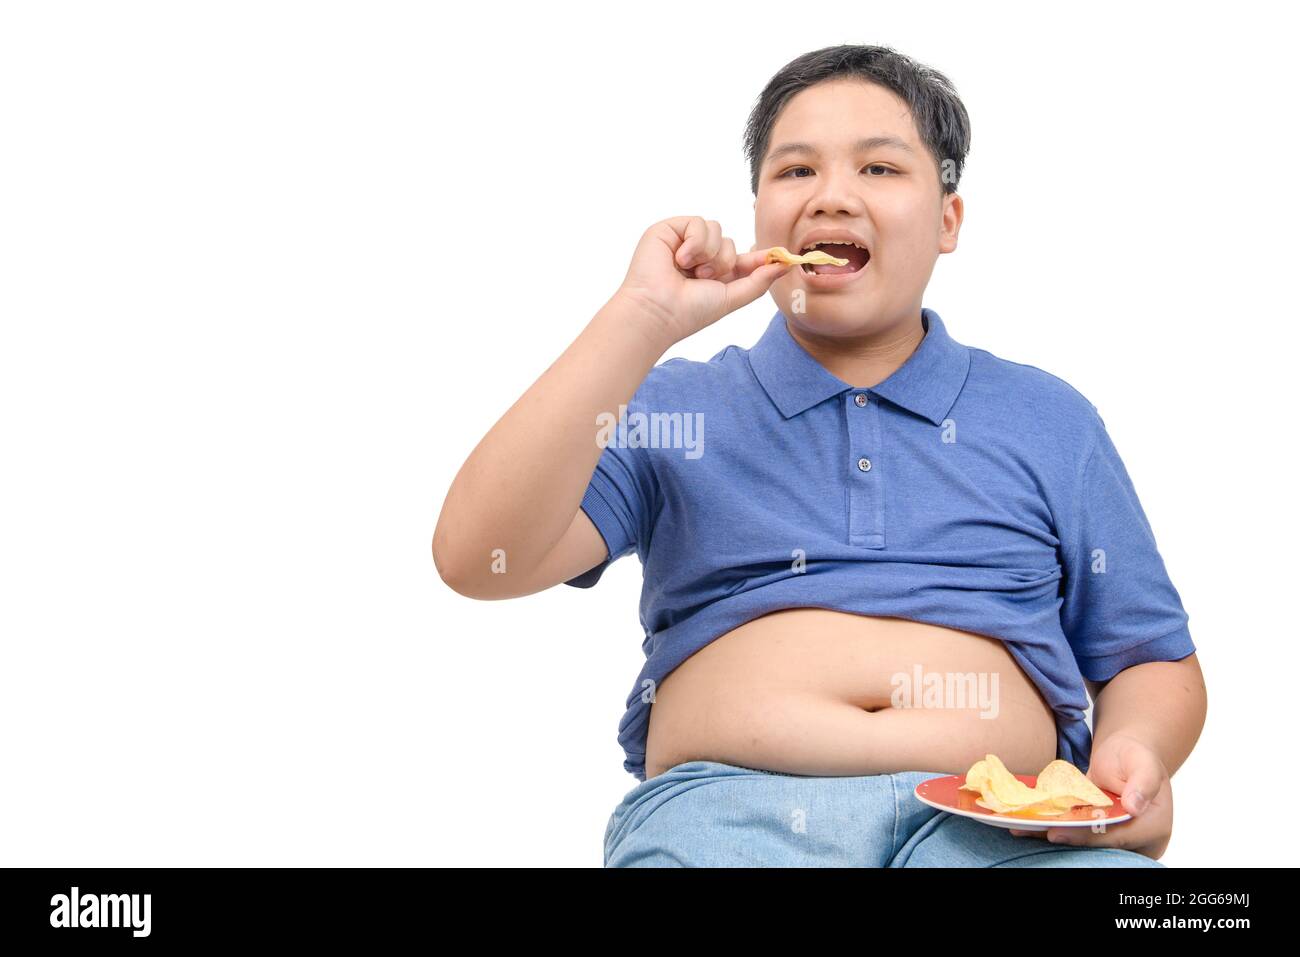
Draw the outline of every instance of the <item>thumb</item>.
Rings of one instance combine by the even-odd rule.
[[[1163,784],[1164,769],[1156,755],[1149,748],[1136,743],[1122,749],[1119,756],[1119,776],[1123,783],[1121,798],[1124,808],[1131,814],[1138,814],[1145,810],[1151,801],[1159,792]]]
[[[754,301],[764,294],[770,287],[791,266],[781,263],[756,265],[748,274],[725,284],[726,300],[725,310],[728,314]],[[737,273],[742,268],[738,260]],[[743,259],[752,254],[745,254],[739,259]]]

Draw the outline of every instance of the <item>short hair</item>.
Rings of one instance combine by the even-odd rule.
[[[945,75],[888,47],[869,45],[837,45],[806,53],[787,64],[770,79],[752,110],[744,134],[744,147],[751,169],[751,191],[757,196],[760,168],[769,147],[771,133],[778,115],[792,96],[813,85],[837,78],[856,78],[882,86],[899,96],[908,106],[921,140],[935,159],[942,192],[955,193],[970,145],[970,118],[951,81]],[[946,171],[945,160],[952,162]]]

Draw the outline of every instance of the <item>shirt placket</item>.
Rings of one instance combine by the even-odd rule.
[[[849,443],[848,488],[849,545],[871,548],[884,548],[882,456],[879,401],[864,391],[846,392],[846,419]]]

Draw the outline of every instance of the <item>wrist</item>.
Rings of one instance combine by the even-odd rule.
[[[1113,730],[1105,729],[1103,734],[1094,736],[1093,749],[1099,748],[1114,740],[1121,740],[1135,743],[1143,747],[1156,757],[1168,774],[1167,766],[1159,744],[1149,732],[1139,727],[1124,727]]]
[[[680,340],[673,330],[673,317],[661,306],[620,288],[602,308],[593,321],[615,327],[621,332],[631,332],[637,335],[654,354],[656,360]]]

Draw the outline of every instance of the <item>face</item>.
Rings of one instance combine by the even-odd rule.
[[[962,216],[962,199],[941,190],[939,166],[920,140],[905,102],[881,86],[854,79],[838,79],[811,86],[790,99],[776,120],[760,172],[754,209],[757,248],[781,245],[797,254],[820,234],[838,240],[855,240],[870,252],[868,263],[853,274],[808,276],[804,267],[791,267],[770,289],[782,313],[810,332],[833,337],[870,335],[919,318],[922,296],[939,254],[954,251]],[[863,144],[861,140],[888,137],[899,143]],[[833,256],[847,251],[828,248]]]

